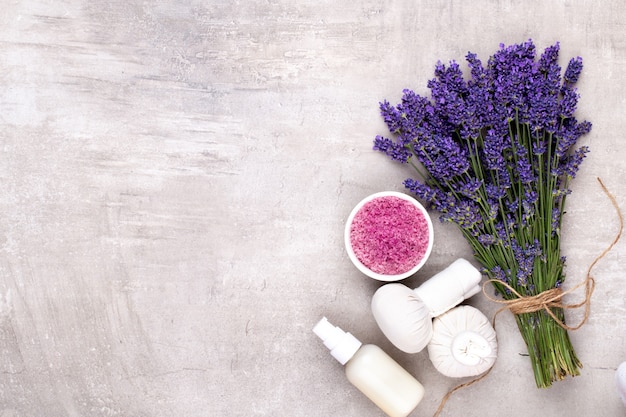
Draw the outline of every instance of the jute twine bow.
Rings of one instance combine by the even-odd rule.
[[[595,287],[595,280],[590,274],[590,268],[587,273],[585,280],[567,291],[563,291],[560,287],[547,290],[539,294],[532,296],[523,296],[507,283],[494,279],[487,280],[483,285],[483,293],[490,301],[505,305],[495,313],[493,323],[495,326],[495,317],[504,310],[508,310],[515,315],[526,313],[530,313],[542,310],[546,311],[558,325],[567,330],[577,330],[587,321],[590,310],[590,300]],[[573,309],[582,307],[585,306],[584,316],[580,323],[575,326],[570,326],[566,324],[555,315],[551,308]],[[507,300],[497,299],[490,296],[487,292],[485,288],[490,283],[499,283],[513,293],[517,298]],[[585,288],[585,296],[582,302],[571,304],[566,304],[562,302],[562,298],[566,295],[575,291],[584,286]]]
[[[609,191],[600,178],[596,179],[616,210],[619,221],[619,230],[612,242],[601,254],[597,256],[587,269],[586,278],[582,281],[565,292],[560,288],[553,288],[532,296],[526,296],[521,294],[505,282],[494,279],[487,280],[483,285],[483,293],[489,300],[503,305],[494,315],[492,322],[495,329],[496,316],[503,311],[508,310],[515,315],[543,310],[553,318],[558,325],[567,330],[578,330],[589,318],[591,297],[595,287],[595,279],[590,275],[593,268],[615,245],[621,238],[624,225],[623,216],[614,196]],[[551,308],[574,309],[585,306],[583,318],[580,323],[575,326],[570,326],[566,324],[555,315]],[[513,293],[517,298],[506,300],[494,298],[487,293],[486,286],[490,283],[498,283]],[[480,376],[465,383],[459,385],[450,390],[442,400],[434,415],[436,417],[440,414],[445,404],[452,394],[458,390],[469,386],[485,378],[493,367]],[[567,304],[562,301],[564,296],[584,287],[585,293],[584,298],[580,303]]]

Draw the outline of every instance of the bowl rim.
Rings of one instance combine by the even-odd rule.
[[[410,277],[423,267],[430,255],[434,244],[434,228],[429,213],[421,203],[411,196],[397,191],[382,191],[371,194],[364,198],[353,208],[348,217],[345,225],[344,234],[344,243],[348,256],[357,269],[367,276],[380,281],[389,282],[398,281]],[[401,274],[387,275],[377,273],[371,270],[358,259],[352,247],[350,239],[350,230],[354,217],[365,204],[373,200],[383,197],[391,197],[400,198],[413,204],[416,208],[422,212],[427,222],[429,238],[427,249],[419,263],[409,270]]]

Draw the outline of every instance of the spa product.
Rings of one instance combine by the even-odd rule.
[[[437,370],[444,375],[450,377],[465,377],[479,375],[490,369],[495,362],[497,355],[497,342],[495,330],[485,315],[477,309],[471,306],[464,305],[456,307],[441,315],[433,320],[433,335],[428,345],[428,353],[431,361]]]
[[[432,319],[444,313],[480,291],[479,283],[481,279],[481,273],[465,259],[459,258],[446,268],[413,290],[406,286],[398,283],[385,284],[377,290],[373,297],[371,306],[373,314],[378,325],[387,338],[399,349],[408,353],[417,353],[426,347],[432,336]]]
[[[344,238],[348,256],[356,267],[367,276],[382,281],[397,281],[412,275],[420,269],[429,257],[433,244],[433,228],[431,220],[425,208],[416,200],[408,195],[397,192],[379,192],[371,195],[362,200],[352,211],[347,219]]]
[[[369,344],[364,345],[352,335],[333,325],[324,316],[313,329],[314,333],[321,338],[333,357],[345,366],[346,375],[349,381],[363,393],[390,417],[405,417],[418,405],[424,394],[424,388],[418,381],[396,362],[377,346]]]
[[[622,362],[619,366],[616,373],[616,381],[618,393],[621,399],[626,407],[626,362]]]

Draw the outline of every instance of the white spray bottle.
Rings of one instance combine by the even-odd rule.
[[[324,316],[313,329],[314,333],[321,338],[333,357],[345,366],[346,375],[349,381],[363,393],[390,417],[406,417],[419,404],[424,394],[424,388],[417,380],[381,349],[375,345],[368,344],[364,345],[352,335],[333,325]]]

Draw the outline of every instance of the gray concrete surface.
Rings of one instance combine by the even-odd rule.
[[[378,284],[363,277],[350,263],[342,247],[343,222],[354,205],[368,193],[399,189],[407,171],[370,150],[372,137],[385,131],[376,106],[382,98],[397,102],[404,87],[423,92],[437,60],[462,59],[469,49],[485,59],[500,44],[534,40],[540,49],[561,40],[563,64],[578,54],[585,59],[579,116],[593,121],[594,131],[583,139],[592,149],[576,180],[563,232],[569,282],[581,281],[590,262],[610,243],[618,224],[613,208],[595,181],[601,177],[626,209],[624,118],[626,99],[626,5],[620,1],[380,1],[210,1],[6,0],[0,20],[0,417],[125,416],[380,416],[380,412],[346,382],[342,370],[310,330],[323,314],[363,340],[379,344],[426,385],[426,397],[412,416],[431,416],[445,393],[458,382],[437,374],[424,352],[408,356],[386,342],[369,312],[369,301]],[[522,342],[510,314],[499,318],[500,357],[487,379],[452,396],[442,416],[625,416],[613,379],[617,365],[626,359],[626,281],[623,268],[624,240],[593,270],[597,281],[589,322],[571,335],[584,366],[581,376],[563,381],[548,390],[536,389]],[[405,283],[415,286],[460,256],[472,254],[455,228],[435,223],[436,243],[427,266]],[[470,302],[490,316],[498,308],[479,294]],[[568,315],[573,322],[583,313],[574,311]]]

